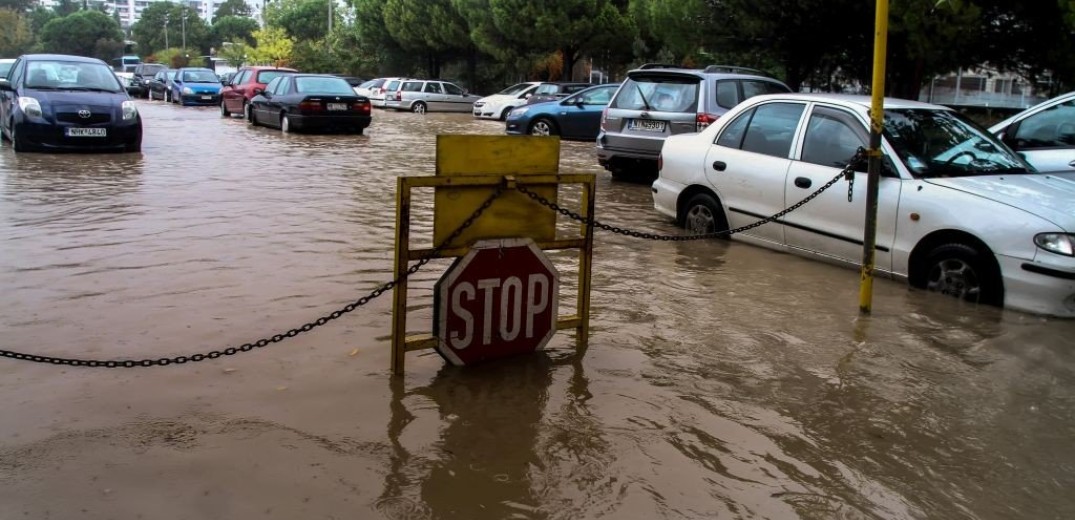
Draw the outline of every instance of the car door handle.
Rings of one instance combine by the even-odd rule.
[[[797,187],[804,189],[810,188],[812,184],[811,179],[804,177],[797,177],[794,182]]]
[[[1072,167],[1075,167],[1075,160],[1074,160],[1070,162],[1067,164]]]
[[[727,166],[725,162],[721,161],[715,161],[712,165],[713,169],[717,171],[723,171],[725,170]]]

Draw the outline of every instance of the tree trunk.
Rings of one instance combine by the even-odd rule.
[[[467,52],[467,71],[466,71],[468,87],[471,91],[477,88],[477,75],[476,68],[477,70],[478,53],[475,47],[471,46]]]
[[[565,81],[574,81],[573,71],[579,52],[579,48],[565,47],[562,50],[562,62],[564,70],[562,74],[562,79]]]

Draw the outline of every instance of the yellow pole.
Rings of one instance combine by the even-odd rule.
[[[872,308],[873,276],[875,253],[879,182],[882,164],[881,140],[883,124],[883,103],[885,87],[885,71],[887,48],[888,16],[888,0],[877,0],[876,7],[873,76],[871,88],[872,94],[870,115],[871,121],[868,160],[867,188],[863,258],[860,285],[860,314],[869,314]]]

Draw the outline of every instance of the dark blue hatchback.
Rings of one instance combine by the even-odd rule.
[[[599,132],[602,114],[619,85],[615,84],[607,84],[593,87],[580,91],[560,101],[551,101],[520,106],[510,112],[506,120],[506,132],[510,134],[559,135],[566,139],[595,140]]]
[[[16,152],[31,151],[110,151],[139,152],[141,147],[142,129],[140,116],[135,105],[111,69],[101,60],[75,56],[43,55],[22,55],[14,64],[7,78],[0,78],[0,136],[12,142]]]

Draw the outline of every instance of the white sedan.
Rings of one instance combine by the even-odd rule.
[[[879,189],[876,266],[879,273],[906,280],[912,285],[971,301],[1050,315],[1075,318],[1075,183],[1072,179],[1037,173],[1005,145],[948,108],[918,102],[891,99],[885,100],[885,166]],[[800,201],[836,175],[860,147],[867,146],[869,98],[864,96],[781,94],[755,97],[737,106],[701,133],[672,136],[663,144],[660,175],[652,187],[655,209],[695,232],[734,228],[758,221]],[[846,181],[842,181],[782,219],[733,236],[736,240],[848,265],[861,265],[867,181],[864,164],[858,166],[850,203]]]

